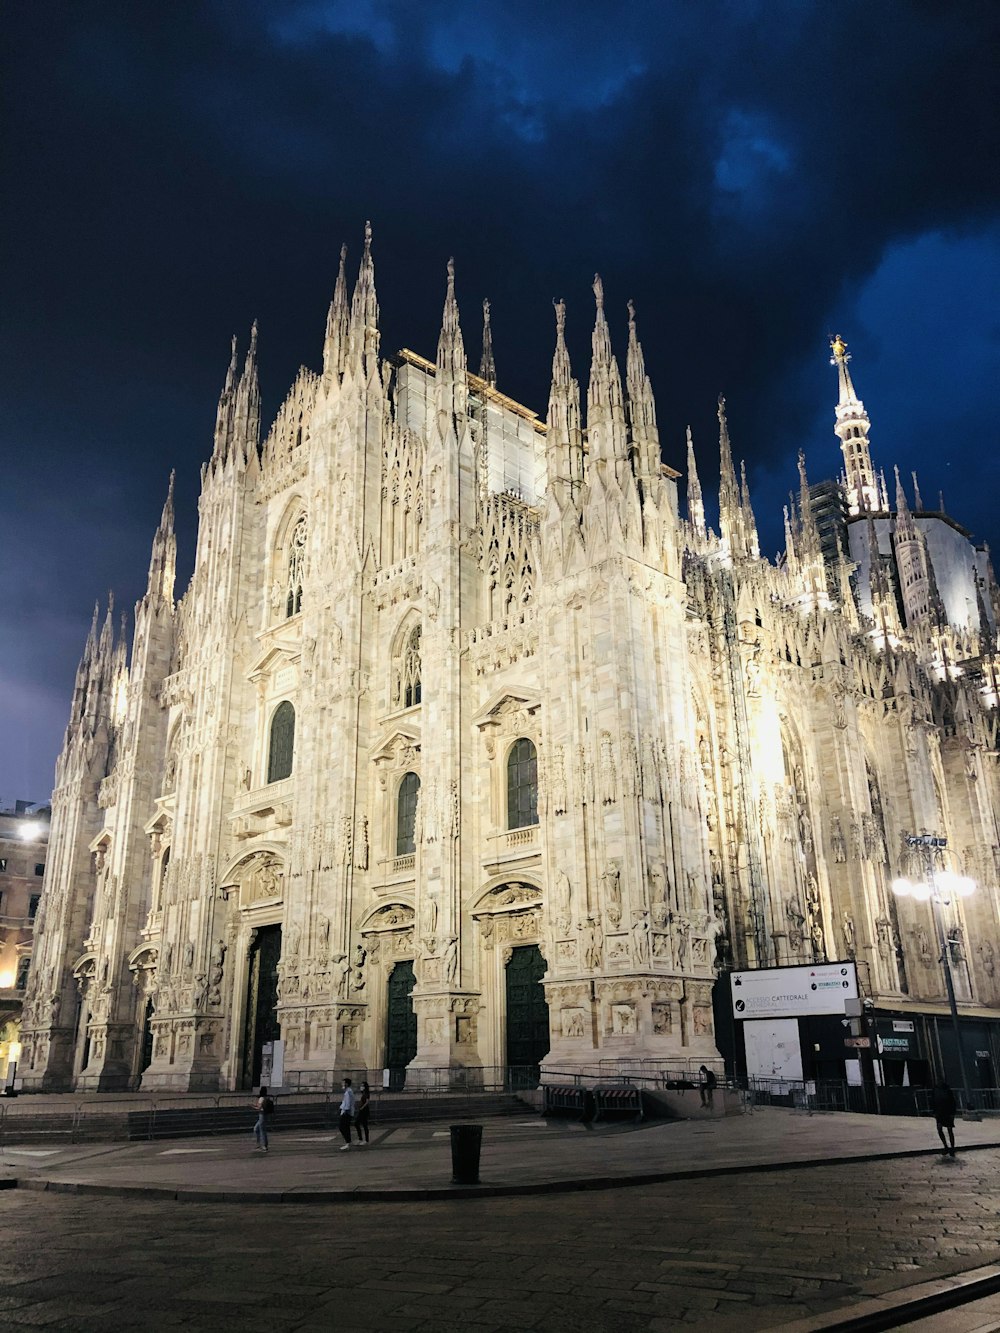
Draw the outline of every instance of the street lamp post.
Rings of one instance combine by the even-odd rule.
[[[935,861],[942,862],[948,839],[924,833],[903,836],[904,845],[922,859],[925,878],[919,882],[899,877],[892,882],[893,893],[901,897],[912,897],[918,901],[930,901],[945,979],[948,1002],[955,1035],[965,1102],[964,1119],[980,1121],[981,1116],[973,1107],[949,954],[949,941],[946,935],[941,906],[950,904],[954,896],[969,897],[976,891],[976,882],[970,878],[935,868]]]

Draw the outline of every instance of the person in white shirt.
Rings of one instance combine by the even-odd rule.
[[[339,1116],[339,1128],[344,1141],[341,1151],[349,1150],[351,1146],[351,1131],[356,1101],[350,1078],[345,1078]]]

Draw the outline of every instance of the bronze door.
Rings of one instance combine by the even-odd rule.
[[[388,980],[387,1028],[385,1065],[389,1070],[390,1088],[401,1088],[405,1081],[405,1068],[416,1055],[417,1047],[417,1022],[412,1003],[412,994],[415,984],[414,966],[412,961],[397,962]]]
[[[244,1087],[250,1087],[258,1085],[261,1073],[263,1047],[266,1042],[280,1039],[281,1032],[277,1014],[277,1000],[278,966],[281,950],[281,925],[270,925],[258,929],[249,956],[244,1052]]]
[[[511,1084],[522,1087],[537,1086],[540,1062],[550,1049],[549,1012],[542,983],[546,965],[537,945],[515,947],[506,969],[507,1062]]]

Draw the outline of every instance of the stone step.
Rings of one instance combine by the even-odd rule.
[[[244,1133],[252,1126],[254,1113],[249,1097],[246,1103],[214,1107],[155,1106],[109,1113],[83,1108],[72,1112],[24,1113],[0,1120],[0,1144],[23,1144],[161,1139]],[[532,1108],[515,1095],[495,1094],[454,1095],[432,1093],[424,1095],[388,1094],[372,1100],[371,1124],[375,1126],[382,1124],[450,1120],[474,1120],[535,1113]],[[272,1127],[279,1132],[285,1129],[331,1128],[337,1125],[339,1100],[277,1098]]]

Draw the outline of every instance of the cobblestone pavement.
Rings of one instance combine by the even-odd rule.
[[[7,1327],[35,1326],[85,1331],[124,1328],[327,1330],[347,1324],[375,1329],[473,1333],[518,1329],[660,1333],[683,1325],[746,1330],[775,1328],[793,1319],[844,1306],[862,1294],[997,1260],[1000,1199],[1000,1150],[980,1150],[949,1164],[932,1157],[877,1161],[583,1193],[516,1198],[341,1204],[183,1203],[12,1190],[0,1193],[0,1316]]]

